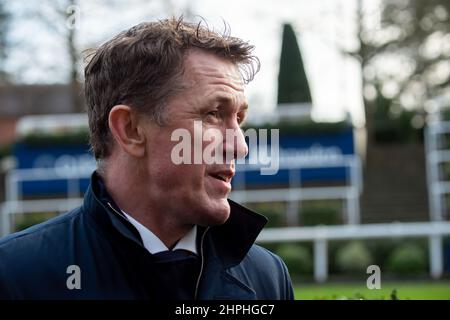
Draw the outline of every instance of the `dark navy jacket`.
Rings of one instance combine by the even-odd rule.
[[[153,257],[144,247],[136,229],[99,198],[98,182],[94,174],[82,206],[63,215],[23,231],[5,237],[0,240],[0,299],[158,299],[158,274],[155,270]],[[203,266],[196,289],[196,299],[294,299],[290,278],[286,266],[279,257],[253,243],[267,221],[264,217],[230,201],[231,211],[230,216],[226,223],[206,229],[202,240]],[[67,279],[73,274],[73,270],[67,270],[73,264],[80,268],[81,289],[68,288]]]

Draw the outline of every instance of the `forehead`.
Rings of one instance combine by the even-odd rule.
[[[240,73],[237,66],[231,62],[209,53],[198,50],[193,50],[187,54],[184,63],[184,76],[190,85],[196,86],[203,85],[208,85],[215,86],[217,90],[219,87],[226,91],[229,91],[237,93],[244,93],[244,84]]]

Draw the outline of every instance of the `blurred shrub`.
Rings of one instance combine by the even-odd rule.
[[[446,149],[450,148],[450,134],[448,133],[444,133],[440,136],[442,137],[437,141],[438,143],[438,148],[441,149]],[[446,120],[449,121],[449,119]]]
[[[286,264],[292,277],[295,276],[312,273],[313,267],[313,260],[311,252],[305,245],[293,244],[281,244],[278,248],[276,253],[281,257]]]
[[[450,120],[450,107],[448,106],[441,109],[441,115],[443,119],[443,120],[448,121]]]
[[[268,228],[282,227],[285,226],[284,211],[285,213],[285,204],[281,203],[273,202],[275,203],[269,203],[249,204],[247,207],[253,210],[260,214],[264,215],[268,220],[268,222],[265,227]]]
[[[387,263],[390,255],[394,249],[403,243],[403,240],[383,239],[371,239],[370,241],[366,241],[365,243],[373,259],[373,263],[379,266],[382,270],[386,270]]]
[[[374,138],[376,142],[381,144],[398,143],[417,142],[423,140],[423,125],[421,126],[414,125],[414,119],[422,117],[415,111],[406,110],[400,106],[395,104],[392,99],[387,98],[380,94],[379,94],[374,102],[373,126],[374,134]]]
[[[268,212],[262,212],[260,211],[259,213],[265,216],[268,220],[267,225],[266,223],[266,228],[270,228],[283,227],[284,225],[284,219],[283,214],[276,212],[266,211]]]
[[[16,231],[20,231],[30,227],[37,224],[41,223],[57,215],[54,213],[45,212],[43,213],[28,213],[23,215],[21,219],[15,224],[15,229]]]
[[[89,132],[87,128],[79,128],[81,129],[74,130],[48,133],[44,132],[36,132],[25,136],[19,139],[17,142],[21,142],[32,145],[62,144],[66,145],[69,144],[89,144]]]
[[[330,205],[322,204],[317,205],[311,205],[305,206],[300,209],[299,218],[300,223],[305,226],[326,225],[335,225],[340,223],[340,212],[334,207]]]
[[[394,249],[394,250],[389,257],[387,265],[387,270],[392,272],[398,275],[406,275],[417,274],[426,272],[427,266],[427,256],[426,258],[425,250],[416,244],[404,244]]]
[[[385,144],[401,142],[399,143],[422,141],[422,137],[423,131],[421,128],[417,129],[412,127],[411,124],[413,114],[411,114],[407,111],[403,111],[398,118],[392,118],[380,119],[377,121],[375,121],[375,129],[374,136],[376,142]]]
[[[372,257],[368,249],[362,242],[358,241],[353,241],[346,244],[342,247],[337,250],[336,255],[336,265],[339,270],[347,273],[352,272],[365,272],[368,266],[372,264]]]
[[[371,260],[371,264],[375,264],[380,267],[384,275],[390,276],[394,275],[394,271],[389,266],[391,257],[396,250],[407,245],[411,245],[417,248],[426,254],[428,245],[428,240],[423,238],[409,238],[407,239],[376,239],[361,241],[363,246],[370,254]],[[342,250],[351,244],[351,241],[330,241],[328,248],[329,248],[330,262],[329,266],[330,274],[338,274],[344,271],[338,261],[338,256],[342,254]],[[426,265],[427,263],[427,259],[425,259]]]
[[[280,246],[280,244],[278,243],[260,243],[257,245],[259,245],[274,253],[277,253]]]
[[[12,146],[10,145],[6,145],[4,146],[0,146],[0,159],[4,157],[8,156],[12,154]]]
[[[447,162],[442,165],[442,171],[444,176],[443,179],[446,180],[450,180],[450,162]]]

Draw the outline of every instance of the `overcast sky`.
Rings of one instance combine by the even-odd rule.
[[[79,0],[79,35],[77,40],[81,50],[96,45],[122,30],[143,21],[165,17],[169,12],[177,14],[185,13],[188,7],[191,14],[203,16],[209,24],[219,30],[223,29],[223,19],[229,24],[233,35],[243,38],[256,46],[255,53],[261,61],[261,71],[247,88],[252,113],[269,113],[275,109],[276,100],[278,68],[281,43],[282,23],[287,22],[292,23],[297,34],[312,92],[313,102],[313,116],[319,120],[332,121],[344,119],[346,112],[350,112],[356,125],[363,124],[362,100],[360,85],[360,69],[358,63],[351,58],[341,54],[338,47],[352,48],[355,44],[355,32],[356,0],[279,0],[275,1],[239,0],[215,1],[208,0],[150,1],[138,0],[118,1],[99,0],[93,1]],[[8,70],[14,74],[17,81],[28,83],[54,83],[64,81],[67,74],[67,60],[62,39],[57,37],[53,31],[32,19],[19,19],[12,26],[11,40],[15,45],[7,64]],[[29,6],[31,1],[18,0],[8,6],[15,14],[25,10],[25,3]]]

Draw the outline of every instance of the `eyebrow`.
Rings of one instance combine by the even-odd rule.
[[[224,103],[228,105],[230,105],[232,100],[229,96],[223,95],[219,95],[215,97],[214,100],[216,100],[222,103]],[[238,112],[247,112],[249,106],[247,102],[244,102],[243,104],[239,106]]]

